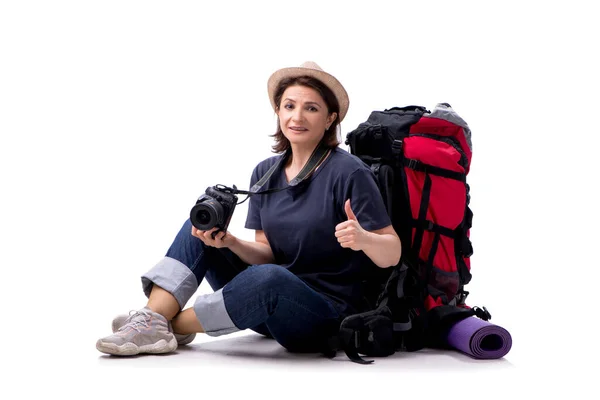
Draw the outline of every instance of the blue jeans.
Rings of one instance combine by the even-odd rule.
[[[163,259],[154,267],[142,276],[143,290],[149,296],[153,283],[173,294],[182,309],[205,277],[215,293],[198,296],[194,304],[196,316],[208,335],[217,336],[245,329],[249,329],[274,339],[288,350],[296,352],[316,352],[323,349],[324,342],[339,324],[339,314],[327,298],[307,285],[299,278],[281,266],[272,264],[248,265],[228,249],[219,249],[204,245],[202,241],[191,235],[192,223],[187,219]]]

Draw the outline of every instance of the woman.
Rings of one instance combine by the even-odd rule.
[[[337,79],[311,61],[296,68],[285,68],[275,72],[268,81],[268,91],[271,103],[278,117],[274,151],[282,154],[268,158],[257,165],[251,177],[251,188],[274,164],[279,165],[262,190],[285,187],[289,189],[250,197],[246,228],[255,230],[255,242],[244,241],[228,232],[200,231],[186,221],[163,259],[142,276],[143,289],[148,298],[147,306],[131,315],[117,317],[113,322],[113,335],[98,340],[96,347],[101,352],[118,355],[131,355],[141,353],[165,353],[175,350],[178,344],[187,344],[200,332],[216,336],[249,328],[276,340],[289,351],[306,352],[320,351],[325,340],[339,321],[347,315],[365,310],[362,288],[363,272],[373,264],[385,268],[398,264],[401,252],[400,241],[391,224],[371,171],[359,159],[338,147],[337,131],[348,110],[349,101],[346,91]],[[299,185],[291,184],[318,146],[329,149],[314,171]],[[192,307],[181,311],[205,277],[216,292],[199,296]]]

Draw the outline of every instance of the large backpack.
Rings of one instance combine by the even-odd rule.
[[[372,112],[366,121],[347,134],[346,141],[350,151],[366,163],[374,173],[394,228],[401,238],[402,256],[399,265],[385,269],[374,267],[366,282],[367,296],[371,304],[371,311],[347,317],[341,322],[337,345],[354,361],[367,364],[358,354],[370,356],[388,356],[399,350],[414,351],[426,347],[444,347],[444,333],[457,321],[475,315],[487,321],[491,316],[485,308],[467,306],[465,301],[468,293],[464,288],[471,279],[470,257],[473,251],[469,236],[473,215],[469,207],[470,197],[466,179],[470,168],[472,152],[471,132],[466,122],[446,103],[440,103],[432,112],[418,105]]]

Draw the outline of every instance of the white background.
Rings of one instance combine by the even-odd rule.
[[[299,398],[321,394],[336,396],[385,393],[396,398],[425,391],[432,396],[469,397],[469,393],[490,397],[534,393],[570,394],[583,399],[598,391],[582,363],[596,361],[597,268],[597,126],[599,78],[597,13],[585,2],[442,2],[324,1],[172,2],[122,1],[5,1],[0,3],[0,225],[2,388],[12,399],[44,394],[69,398],[212,396]],[[469,180],[474,211],[471,304],[488,306],[495,323],[511,331],[514,347],[501,363],[418,356],[390,364],[383,359],[368,367],[328,360],[242,358],[223,350],[223,358],[203,357],[202,342],[186,355],[108,361],[93,346],[98,338],[109,334],[111,317],[146,304],[138,277],[164,254],[195,201],[207,186],[219,183],[247,188],[253,166],[269,155],[276,121],[266,94],[266,79],[278,68],[297,65],[312,59],[343,82],[350,96],[350,110],[342,125],[343,138],[374,110],[419,103],[432,109],[437,102],[449,102],[472,128],[474,153]],[[237,208],[230,230],[241,238],[251,239],[254,233],[244,229],[246,202]]]

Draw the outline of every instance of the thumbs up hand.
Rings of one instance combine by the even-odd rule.
[[[350,198],[345,203],[345,211],[348,218],[348,220],[358,221],[356,216],[353,212],[351,208]]]
[[[346,248],[350,248],[355,251],[362,250],[367,243],[368,239],[369,233],[362,228],[359,223],[356,216],[352,210],[349,198],[345,203],[345,210],[348,220],[337,225],[335,229],[335,236],[342,247]]]

